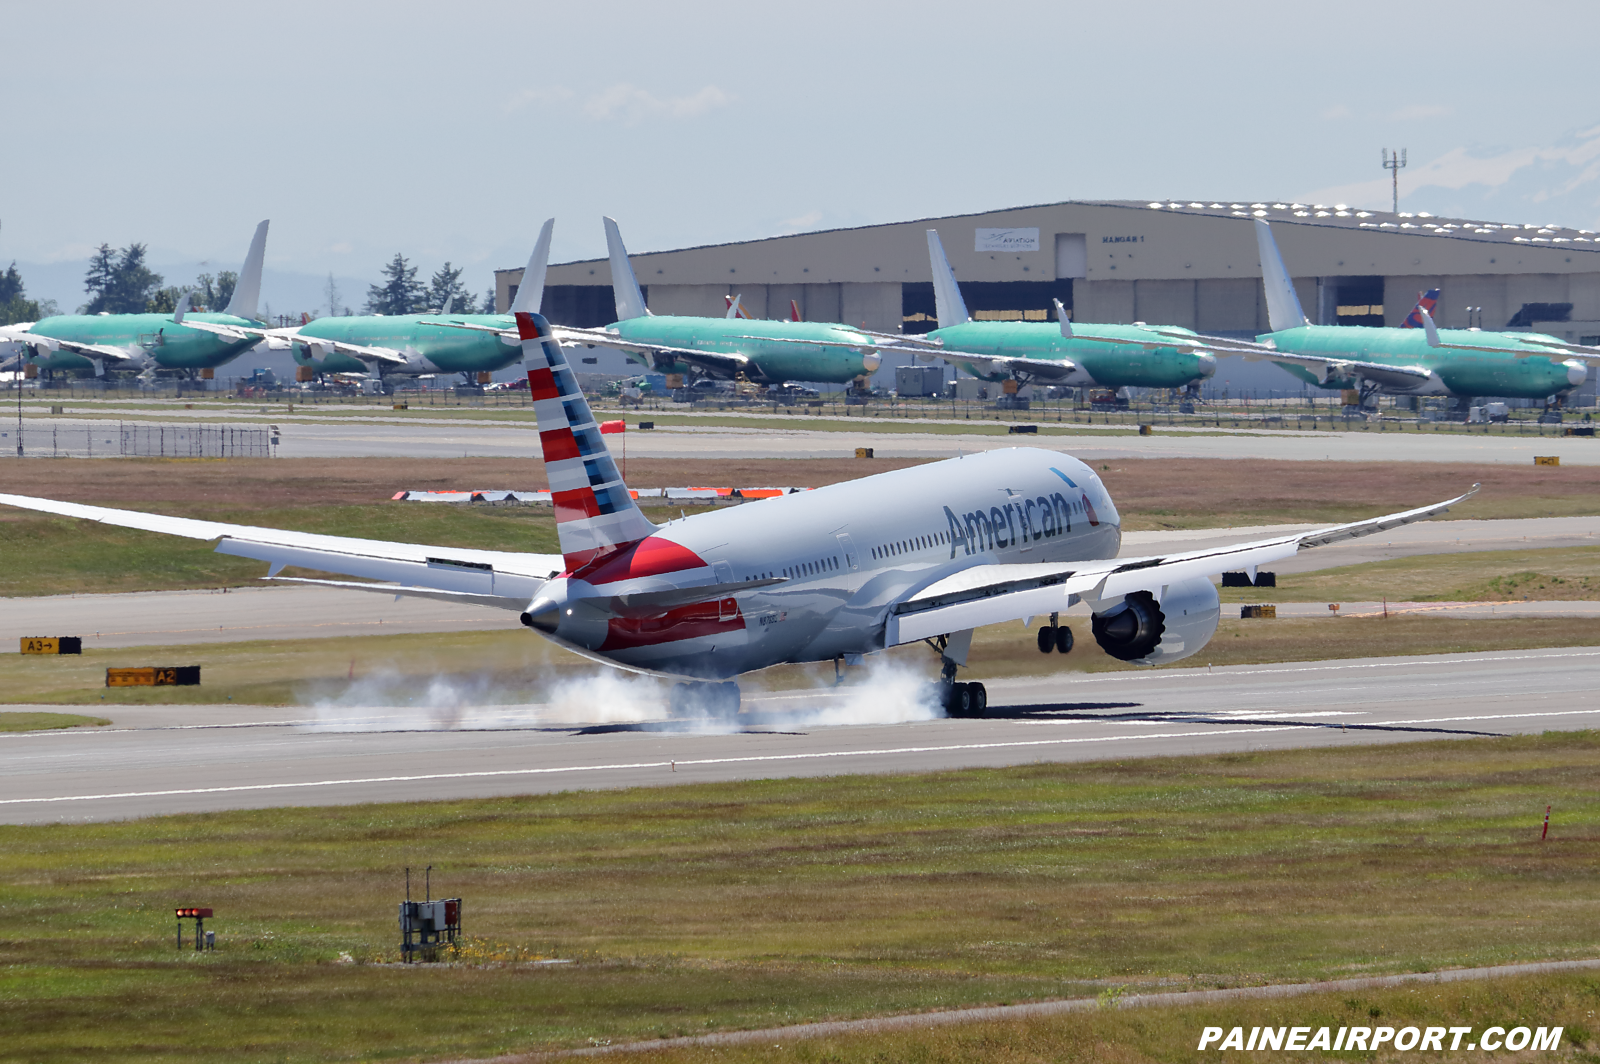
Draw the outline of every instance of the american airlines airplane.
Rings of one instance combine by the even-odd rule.
[[[292,532],[0,494],[0,504],[220,543],[217,552],[267,561],[271,578],[504,608],[537,634],[581,656],[630,671],[681,678],[670,698],[673,714],[733,715],[739,707],[738,675],[782,663],[833,661],[856,664],[868,653],[923,640],[937,652],[942,669],[936,694],[949,716],[982,716],[988,699],[981,683],[955,681],[979,625],[1049,617],[1038,638],[1041,651],[1070,650],[1072,637],[1058,615],[1080,600],[1091,606],[1093,637],[1113,657],[1139,664],[1163,664],[1196,654],[1214,634],[1221,610],[1212,574],[1267,564],[1319,545],[1374,533],[1442,513],[1471,494],[1387,517],[1204,550],[1119,560],[1120,519],[1109,493],[1089,466],[1057,452],[1033,448],[997,449],[655,525],[643,515],[619,474],[549,323],[539,314],[516,314],[557,525],[561,555],[461,549]],[[380,583],[278,577],[289,565],[353,576]]]

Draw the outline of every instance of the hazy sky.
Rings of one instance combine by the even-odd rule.
[[[430,271],[446,258],[467,266],[471,288],[486,289],[493,267],[521,264],[544,217],[556,215],[555,260],[603,255],[602,212],[618,216],[631,249],[645,250],[1071,198],[1305,198],[1333,189],[1382,198],[1380,147],[1408,147],[1413,171],[1463,152],[1494,156],[1537,149],[1600,123],[1587,56],[1600,20],[1595,3],[1062,3],[453,3],[36,3],[0,2],[8,47],[0,75],[8,134],[0,185],[0,262],[82,261],[97,243],[149,242],[154,262],[211,260],[235,269],[257,220],[273,219],[267,262],[280,270],[371,279],[397,249]]]

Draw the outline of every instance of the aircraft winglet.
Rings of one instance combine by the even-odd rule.
[[[1257,237],[1268,309],[1269,323],[1273,332],[1306,326],[1310,324],[1303,312],[1292,282],[1267,222],[1262,219],[1255,219]]]
[[[192,297],[192,293],[186,290],[180,299],[178,304],[174,312],[173,320],[175,324],[182,324],[185,316],[190,309]]]
[[[631,265],[616,220],[605,216],[604,220],[611,266],[613,287],[618,321],[649,316],[649,311]]]
[[[554,217],[544,223],[520,282],[515,298],[508,313],[539,313],[542,303]]]
[[[936,305],[936,313],[939,329],[971,321],[952,270],[945,255],[937,230],[929,228],[927,235]]]
[[[1071,340],[1074,336],[1069,315],[1061,300],[1055,298],[1054,303],[1058,313],[1058,318],[1061,335],[1066,339]]]
[[[224,313],[249,320],[255,320],[258,307],[265,247],[270,220],[262,220],[256,229],[229,303]]]

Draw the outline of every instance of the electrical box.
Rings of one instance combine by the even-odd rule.
[[[987,382],[977,378],[962,378],[955,381],[955,395],[958,400],[971,401],[987,399]]]
[[[925,397],[942,395],[944,388],[944,369],[936,366],[905,366],[896,368],[896,391],[900,397]]]

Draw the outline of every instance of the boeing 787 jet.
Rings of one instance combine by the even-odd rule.
[[[732,715],[741,703],[735,676],[779,664],[832,661],[852,664],[889,647],[925,641],[940,666],[935,694],[950,716],[981,715],[988,700],[983,684],[956,680],[968,660],[976,627],[1048,617],[1041,648],[1070,646],[1058,616],[1079,601],[1090,606],[1093,638],[1113,657],[1141,665],[1167,664],[1196,654],[1216,632],[1220,609],[1213,574],[1257,567],[1327,543],[1364,536],[1444,512],[1467,495],[1385,517],[1188,552],[1119,558],[1121,517],[1095,471],[1065,454],[1037,448],[997,449],[657,524],[644,516],[618,471],[554,332],[542,315],[515,315],[553,504],[561,554],[476,550],[292,532],[4,494],[0,504],[216,542],[218,552],[267,562],[269,579],[290,565],[372,580],[308,582],[502,608],[539,636],[588,659],[628,671],[684,679],[669,696],[674,712]]]

